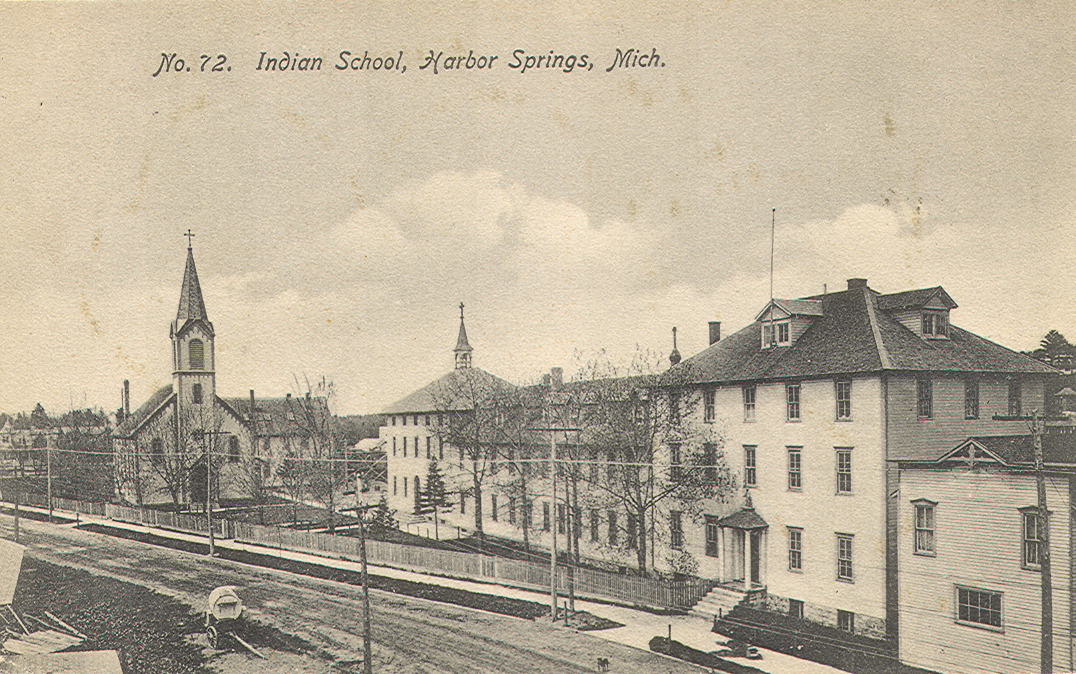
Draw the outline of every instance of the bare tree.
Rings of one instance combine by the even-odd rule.
[[[305,475],[306,488],[310,497],[328,510],[328,531],[335,534],[335,515],[344,484],[347,480],[346,461],[339,442],[329,404],[335,399],[335,387],[332,381],[323,376],[312,384],[307,378],[303,382],[301,395],[289,397],[288,414],[298,436],[301,449],[300,460],[306,464]],[[296,386],[300,387],[299,378],[295,378]]]
[[[625,514],[622,529],[624,545],[634,550],[638,569],[647,574],[650,526],[664,520],[672,506],[690,516],[696,516],[707,499],[725,500],[736,490],[735,479],[724,460],[722,438],[715,424],[698,425],[687,422],[687,411],[698,408],[703,393],[691,385],[687,370],[670,370],[659,378],[652,373],[659,358],[639,351],[631,365],[621,370],[602,357],[584,364],[573,387],[572,411],[581,429],[575,459],[563,473],[569,480],[567,507],[575,514],[584,506]]]
[[[506,422],[516,400],[515,387],[507,382],[476,368],[461,368],[455,370],[442,380],[433,395],[436,408],[448,422],[437,427],[438,438],[460,453],[460,470],[470,484],[464,491],[475,499],[474,515],[475,529],[480,542],[484,539],[483,498],[484,491],[491,478],[495,463],[501,456],[500,444],[504,438],[501,428]]]

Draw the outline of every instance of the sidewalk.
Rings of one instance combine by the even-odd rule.
[[[667,636],[671,625],[672,639],[704,652],[719,650],[718,642],[725,638],[710,631],[711,624],[704,619],[687,615],[663,616],[622,606],[576,599],[575,608],[623,624],[623,627],[587,632],[592,636],[649,652],[649,640],[656,636]],[[550,598],[548,594],[490,583],[455,579],[369,564],[369,573],[420,583],[450,587],[476,593],[511,598],[548,605]],[[846,674],[841,670],[822,664],[759,648],[763,660],[728,659],[773,674]],[[362,569],[360,563],[306,553],[238,542],[225,538],[214,542],[219,547],[358,572]],[[80,522],[130,530],[172,539],[205,544],[206,536],[155,528],[80,513]],[[19,506],[25,510],[47,515],[47,509],[30,506]],[[75,514],[56,510],[53,514],[70,519]],[[558,602],[563,606],[564,598],[562,594]]]

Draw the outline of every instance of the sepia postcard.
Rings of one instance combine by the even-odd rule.
[[[568,2],[0,2],[0,576],[4,581],[0,671],[187,672],[922,672],[1055,672],[1076,670],[1076,53],[1076,10],[1067,2]]]

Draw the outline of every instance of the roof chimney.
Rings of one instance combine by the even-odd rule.
[[[863,278],[852,278],[847,280],[847,286],[848,290],[850,290],[867,287],[867,279]]]
[[[250,419],[254,419],[255,415],[255,399],[254,390],[250,388],[249,392],[250,406]]]
[[[721,321],[709,321],[709,344],[712,345],[721,340]]]
[[[124,384],[123,399],[123,406],[125,420],[130,414],[130,407],[129,380],[125,379],[123,383]]]
[[[557,389],[561,388],[563,381],[563,367],[553,367],[550,372],[551,376],[551,386],[553,389]]]

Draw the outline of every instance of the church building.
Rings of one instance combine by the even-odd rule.
[[[205,502],[207,488],[212,488],[212,499],[261,499],[278,483],[277,471],[284,457],[308,452],[322,444],[316,438],[331,427],[331,417],[324,398],[314,397],[255,398],[252,389],[248,398],[225,398],[217,395],[216,378],[215,328],[208,317],[196,269],[193,251],[189,244],[177,313],[169,328],[172,358],[172,383],[161,388],[132,413],[125,395],[124,419],[114,433],[117,496],[132,504],[169,504],[178,507]],[[207,477],[207,456],[211,458],[210,473]]]

